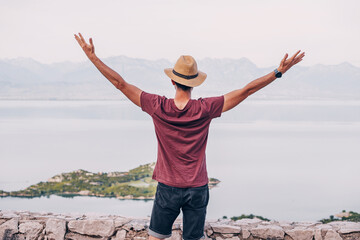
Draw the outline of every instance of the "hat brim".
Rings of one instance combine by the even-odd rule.
[[[173,68],[168,68],[164,69],[164,71],[167,76],[176,82],[186,86],[193,87],[195,87],[201,85],[205,80],[207,76],[207,74],[203,72],[199,71],[198,70],[198,75],[196,78],[190,79],[185,79],[178,76],[173,73]]]

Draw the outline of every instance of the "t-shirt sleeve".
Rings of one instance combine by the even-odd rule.
[[[144,91],[143,90],[140,96],[141,109],[145,112],[147,112],[150,116],[154,114],[154,113],[160,105],[160,102],[161,98],[159,95],[153,94],[148,93]]]
[[[224,103],[224,97],[222,94],[222,96],[203,98],[203,99],[207,106],[207,108],[209,112],[209,117],[212,118],[216,118],[221,116],[222,111]]]

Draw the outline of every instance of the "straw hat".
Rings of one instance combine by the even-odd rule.
[[[192,56],[188,56],[182,55],[177,61],[174,67],[175,68],[170,68],[164,69],[165,74],[174,81],[183,85],[191,87],[195,87],[198,86],[203,83],[207,76],[206,74],[200,71],[198,71],[197,64],[195,60]]]

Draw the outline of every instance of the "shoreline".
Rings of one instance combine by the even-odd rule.
[[[89,190],[83,190],[76,192],[69,192],[69,191],[54,193],[45,193],[35,194],[33,193],[29,194],[25,192],[27,190],[33,187],[31,185],[30,187],[17,191],[6,191],[0,190],[0,198],[10,197],[21,198],[30,198],[28,199],[43,197],[49,197],[53,195],[67,198],[71,197],[80,196],[97,197],[102,198],[111,198],[122,199],[145,200],[154,200],[155,198],[155,191],[153,196],[136,196],[129,194],[124,196],[116,194],[110,195],[108,195],[100,193],[94,193]],[[217,186],[221,181],[217,179],[211,178],[210,177],[208,184],[209,189],[211,189]],[[52,182],[59,183],[58,179],[54,179],[57,181],[49,181],[58,176],[58,175],[45,182],[48,183]],[[39,185],[40,183],[36,184]]]

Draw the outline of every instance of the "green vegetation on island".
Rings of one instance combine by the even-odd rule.
[[[249,218],[252,219],[256,218],[264,221],[269,221],[271,220],[261,216],[259,216],[252,214],[247,215],[245,214],[240,215],[242,216],[237,216],[231,217],[231,220],[235,221],[238,220],[246,218],[249,219]]]
[[[335,215],[330,215],[329,218],[325,218],[320,220],[320,222],[325,223],[323,224],[328,223],[334,221],[347,221],[356,222],[360,222],[360,214],[356,212],[352,211],[347,212],[344,210],[340,213]]]
[[[121,199],[153,199],[156,191],[157,182],[151,178],[156,163],[150,163],[148,164],[142,165],[127,172],[92,173],[81,169],[73,172],[59,174],[51,178],[47,181],[32,185],[23,190],[7,192],[0,190],[0,196],[7,197],[7,196],[18,197],[37,197],[54,195],[65,196],[77,196],[81,195],[85,196],[114,197]],[[220,181],[214,178],[209,178],[209,187],[216,186]]]

